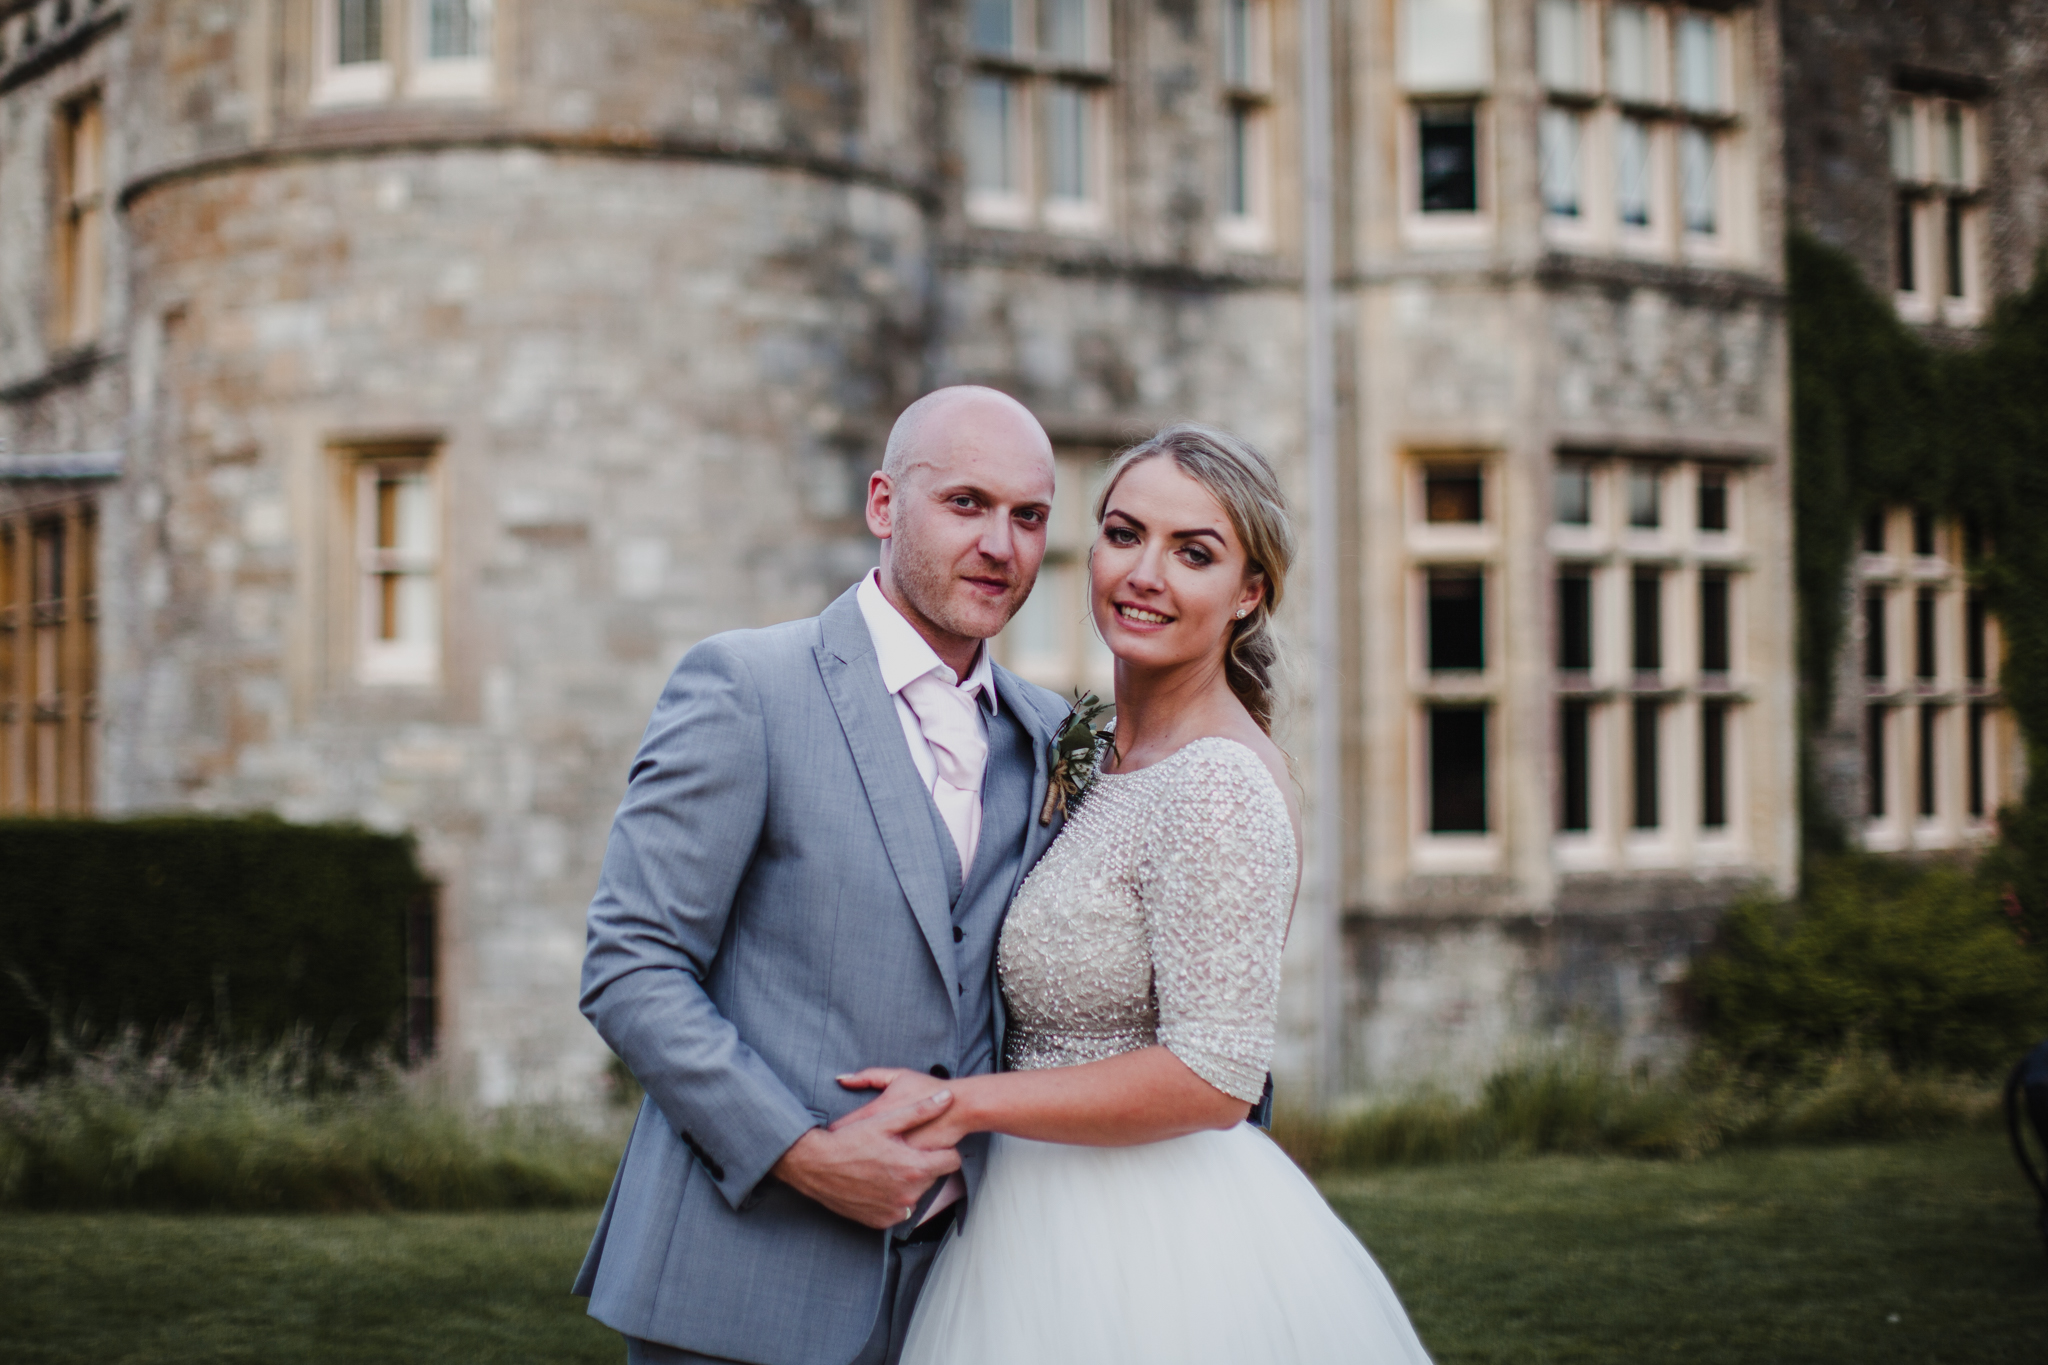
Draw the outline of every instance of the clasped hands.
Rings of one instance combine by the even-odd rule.
[[[848,1089],[881,1091],[874,1099],[823,1128],[810,1129],[785,1152],[770,1172],[795,1189],[849,1219],[878,1230],[893,1227],[910,1217],[916,1204],[936,1181],[961,1168],[955,1146],[971,1129],[963,1127],[950,1085],[918,1071],[899,1068],[872,1068],[837,1078]]]

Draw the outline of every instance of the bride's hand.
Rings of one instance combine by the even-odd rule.
[[[882,1092],[864,1105],[833,1121],[828,1128],[832,1132],[883,1110],[904,1108],[946,1087],[948,1083],[922,1072],[906,1068],[874,1067],[836,1078],[842,1087],[852,1090],[876,1090]],[[928,1149],[933,1145],[921,1140],[912,1145]]]

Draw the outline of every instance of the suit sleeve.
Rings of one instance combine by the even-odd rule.
[[[609,837],[599,886],[589,910],[581,1008],[703,1166],[728,1203],[738,1210],[786,1149],[818,1121],[712,1003],[704,984],[726,929],[737,890],[762,833],[767,807],[765,730],[759,697],[744,663],[728,646],[714,639],[691,650],[670,678],[646,732]]]

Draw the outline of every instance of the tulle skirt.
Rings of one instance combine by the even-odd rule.
[[[1056,1145],[997,1135],[969,1215],[943,1244],[914,1312],[902,1365],[1315,1365],[1325,1362],[1427,1365],[1429,1359],[1386,1277],[1305,1177],[1262,1131],[1244,1125],[1141,1146],[1111,1149]]]

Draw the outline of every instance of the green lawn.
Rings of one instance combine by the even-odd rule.
[[[1998,1135],[1983,1133],[1935,1141],[1864,1147],[1733,1153],[1690,1164],[1563,1158],[1438,1167],[1332,1179],[1325,1188],[1394,1278],[1440,1365],[1480,1362],[1639,1362],[1662,1359],[1747,1365],[2028,1362],[2048,1359],[2048,1260],[2032,1230],[2030,1203]],[[0,1215],[0,1354],[13,1365],[143,1362],[621,1362],[624,1351],[565,1294],[594,1214],[294,1216]]]

